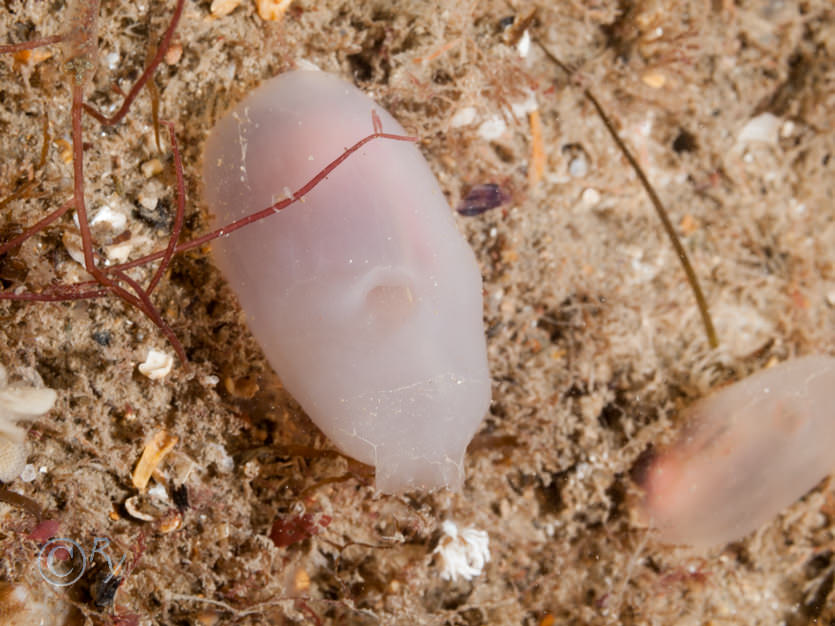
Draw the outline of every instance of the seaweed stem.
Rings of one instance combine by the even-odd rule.
[[[106,126],[117,124],[124,118],[138,94],[148,81],[157,67],[162,61],[169,48],[175,30],[182,15],[184,6],[184,0],[178,0],[169,25],[165,32],[153,57],[144,69],[139,78],[129,91],[118,111],[109,117],[102,114],[88,104],[83,104],[85,112]]]
[[[639,164],[620,137],[612,122],[597,99],[588,88],[583,87],[583,93],[592,104],[607,130],[619,149],[636,173],[641,183],[648,195],[685,272],[689,284],[693,292],[705,330],[710,347],[714,349],[718,347],[719,341],[709,311],[707,302],[686,251],[681,242],[662,202]],[[537,40],[536,42],[545,55],[571,78],[575,73]]]
[[[1,501],[19,508],[33,515],[40,522],[43,517],[43,512],[40,506],[35,500],[9,490],[4,487],[0,486],[0,501]]]

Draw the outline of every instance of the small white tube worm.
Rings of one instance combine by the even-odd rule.
[[[660,540],[666,543],[710,547],[739,539],[768,522],[782,510],[806,493],[835,468],[835,357],[809,356],[791,360],[750,376],[696,403],[687,410],[682,431],[673,444],[653,459],[645,473],[643,512],[649,523],[658,529]]]
[[[213,243],[215,259],[239,298],[251,329],[281,380],[321,430],[349,456],[376,466],[376,487],[387,492],[462,485],[464,451],[486,413],[491,396],[483,325],[481,276],[473,252],[457,230],[443,193],[416,144],[376,138],[344,161],[298,203]],[[207,140],[204,157],[205,196],[220,226],[272,205],[307,182],[348,147],[372,132],[372,111],[377,111],[383,132],[406,135],[397,122],[356,87],[322,71],[294,71],[264,82],[219,121]]]

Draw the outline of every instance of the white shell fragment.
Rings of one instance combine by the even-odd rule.
[[[152,522],[156,519],[151,515],[142,511],[139,505],[139,496],[133,495],[125,501],[125,509],[130,516],[139,521]]]
[[[387,492],[462,485],[464,452],[488,408],[490,389],[482,315],[481,275],[473,253],[456,228],[451,212],[429,167],[414,142],[375,139],[350,156],[300,202],[212,244],[217,263],[237,293],[251,329],[283,383],[327,436],[348,455],[376,467],[376,487]],[[204,158],[205,195],[219,226],[264,208],[302,186],[351,145],[372,133],[372,110],[378,113],[384,132],[405,135],[404,128],[356,87],[324,72],[296,71],[268,80],[219,121],[207,140]]]
[[[450,127],[457,128],[467,126],[475,122],[477,116],[477,112],[475,108],[470,106],[459,109],[450,120]]]
[[[37,472],[33,464],[26,464],[23,468],[19,476],[22,482],[30,482],[34,481],[37,476]]]
[[[650,463],[644,483],[645,492],[644,513],[649,522],[657,527],[662,542],[707,547],[737,540],[768,522],[783,509],[806,493],[835,468],[835,357],[809,356],[791,360],[757,373],[698,402],[687,410],[684,428],[674,443]]]
[[[526,28],[522,36],[517,44],[517,50],[520,57],[525,58],[527,57],[530,51],[531,43],[531,37],[529,32]]]
[[[231,13],[240,4],[241,0],[213,0],[210,6],[210,12],[215,17],[223,17]]]
[[[224,446],[213,442],[206,444],[205,448],[206,458],[209,463],[215,463],[218,470],[222,473],[229,473],[233,471],[235,467],[235,463],[233,457],[229,455]]]
[[[773,145],[777,145],[778,139],[779,129],[781,125],[781,119],[770,113],[763,113],[748,121],[739,134],[737,141],[740,145],[747,145],[753,143],[761,143]]]
[[[575,178],[581,178],[586,176],[589,170],[588,162],[584,154],[581,153],[569,162],[568,169],[570,175]]]
[[[123,232],[127,225],[127,218],[125,214],[111,209],[108,205],[103,205],[90,222],[90,226],[94,226],[98,224],[106,224],[109,229],[115,233]],[[77,219],[77,214],[73,216]]]
[[[26,452],[24,444],[25,430],[18,426],[14,422],[31,420],[44,414],[52,408],[57,396],[54,390],[42,388],[33,388],[18,386],[6,386],[6,371],[0,364],[0,482],[9,482],[17,478],[24,468],[26,461]]]
[[[507,129],[507,125],[503,118],[497,115],[493,115],[484,121],[478,128],[478,135],[483,139],[489,141],[495,140],[501,137]]]
[[[77,263],[83,266],[85,261],[80,235],[70,231],[66,231],[62,236],[62,241],[69,256]]]
[[[157,501],[163,503],[169,502],[169,498],[168,493],[166,487],[162,484],[157,483],[152,487],[147,490],[147,494]]]
[[[173,366],[173,358],[170,354],[154,349],[149,350],[145,361],[138,366],[139,372],[152,380],[160,380],[169,374]]]
[[[460,531],[455,523],[449,519],[442,523],[443,535],[433,553],[439,555],[441,563],[441,579],[455,581],[460,577],[468,581],[480,574],[485,566],[490,560],[488,532],[471,527]]]

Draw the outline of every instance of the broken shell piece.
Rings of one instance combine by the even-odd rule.
[[[134,244],[130,241],[126,241],[121,243],[105,247],[105,253],[108,259],[108,261],[116,263],[121,263],[127,260],[134,246]]]
[[[184,454],[180,453],[174,453],[169,461],[170,474],[175,484],[182,485],[187,481],[190,475],[196,467],[196,463],[191,458]]]
[[[26,464],[20,474],[20,478],[22,482],[30,482],[34,481],[37,476],[37,472],[32,464]]]
[[[157,432],[146,446],[132,476],[132,480],[133,484],[137,489],[144,490],[147,485],[152,474],[165,457],[178,442],[178,437],[163,430]]]
[[[499,115],[493,115],[481,124],[478,129],[478,133],[481,138],[488,141],[499,139],[503,135],[507,129],[507,124]]]
[[[781,123],[781,119],[770,113],[763,113],[748,121],[742,129],[736,142],[741,145],[746,145],[752,143],[761,143],[773,145],[777,145],[778,141],[778,133]]]
[[[666,76],[662,73],[656,70],[650,70],[642,75],[642,80],[646,85],[655,89],[661,89],[666,83]]]
[[[601,200],[601,195],[596,189],[592,188],[587,188],[582,191],[581,197],[581,203],[583,207],[587,208],[591,208],[597,206]]]
[[[171,371],[173,364],[173,357],[166,353],[152,348],[148,353],[145,361],[139,365],[138,370],[144,375],[153,380],[159,380],[165,377]]]
[[[97,212],[89,224],[91,227],[101,224],[113,232],[116,233],[122,232],[127,226],[127,218],[125,214],[115,210],[104,204],[101,209]]]
[[[68,231],[65,231],[62,237],[62,241],[70,257],[79,264],[84,265],[84,255],[80,236],[76,233]]]
[[[157,158],[153,158],[141,164],[141,170],[143,174],[146,178],[150,178],[155,175],[162,173],[164,168],[161,161]]]
[[[209,463],[215,463],[218,470],[222,473],[229,473],[233,471],[235,466],[234,460],[222,445],[213,442],[206,444],[205,449],[206,455]]]
[[[198,374],[199,378],[198,379],[201,385],[209,387],[213,387],[217,385],[220,381],[219,377],[214,375],[208,375],[201,373]]]
[[[140,235],[136,236],[132,236],[123,240],[116,240],[110,245],[105,246],[104,250],[107,257],[107,262],[117,263],[121,263],[127,260],[131,253],[135,249],[141,249],[151,242],[148,238]]]
[[[469,106],[458,110],[452,117],[450,120],[450,127],[455,128],[466,126],[468,126],[476,121],[477,115],[477,110],[473,107]]]
[[[183,518],[181,514],[176,511],[164,517],[159,521],[158,530],[164,534],[176,531],[177,530],[182,527]]]
[[[531,43],[531,38],[529,30],[526,29],[523,33],[520,39],[517,44],[517,50],[521,58],[527,58],[530,51]]]
[[[22,50],[14,54],[13,57],[16,64],[23,64],[36,65],[52,57],[54,52],[42,49],[35,49],[33,50]]]
[[[148,489],[147,494],[153,498],[156,502],[164,504],[169,502],[169,497],[166,489],[163,484],[157,483],[152,487]]]
[[[132,496],[125,501],[125,508],[130,516],[137,520],[148,522],[152,522],[156,519],[151,515],[144,512],[139,508],[139,496]]]
[[[213,0],[210,7],[211,14],[215,17],[223,17],[229,14],[239,6],[241,0]]]
[[[581,151],[569,162],[568,169],[570,176],[577,178],[581,178],[587,175],[589,169],[588,162],[583,152]]]
[[[179,516],[179,512],[150,495],[146,492],[132,496],[125,501],[124,506],[127,513],[133,518],[140,521],[149,522],[155,522],[162,528],[169,529],[163,532],[169,532],[179,526],[182,523],[174,521],[173,518]]]
[[[293,0],[256,0],[256,5],[259,16],[264,20],[269,21],[277,21],[281,19],[292,1]]]

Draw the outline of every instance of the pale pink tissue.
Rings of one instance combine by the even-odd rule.
[[[646,493],[643,508],[645,518],[659,530],[659,537],[663,542],[708,547],[739,539],[768,522],[835,469],[835,357],[809,356],[791,360],[754,374],[696,403],[687,410],[682,431],[671,445],[654,459],[648,467],[643,484]]]
[[[489,407],[491,389],[482,316],[482,281],[474,253],[459,232],[434,175],[414,143],[376,138],[346,159],[300,202],[213,243],[215,261],[237,294],[251,330],[285,386],[322,431],[346,454],[376,467],[376,486],[385,492],[462,486],[464,452]],[[271,205],[304,184],[346,148],[373,131],[372,109],[380,116],[383,132],[406,135],[402,127],[358,88],[332,75],[316,71],[293,71],[263,82],[218,122],[207,140],[204,156],[205,198],[219,226]]]

